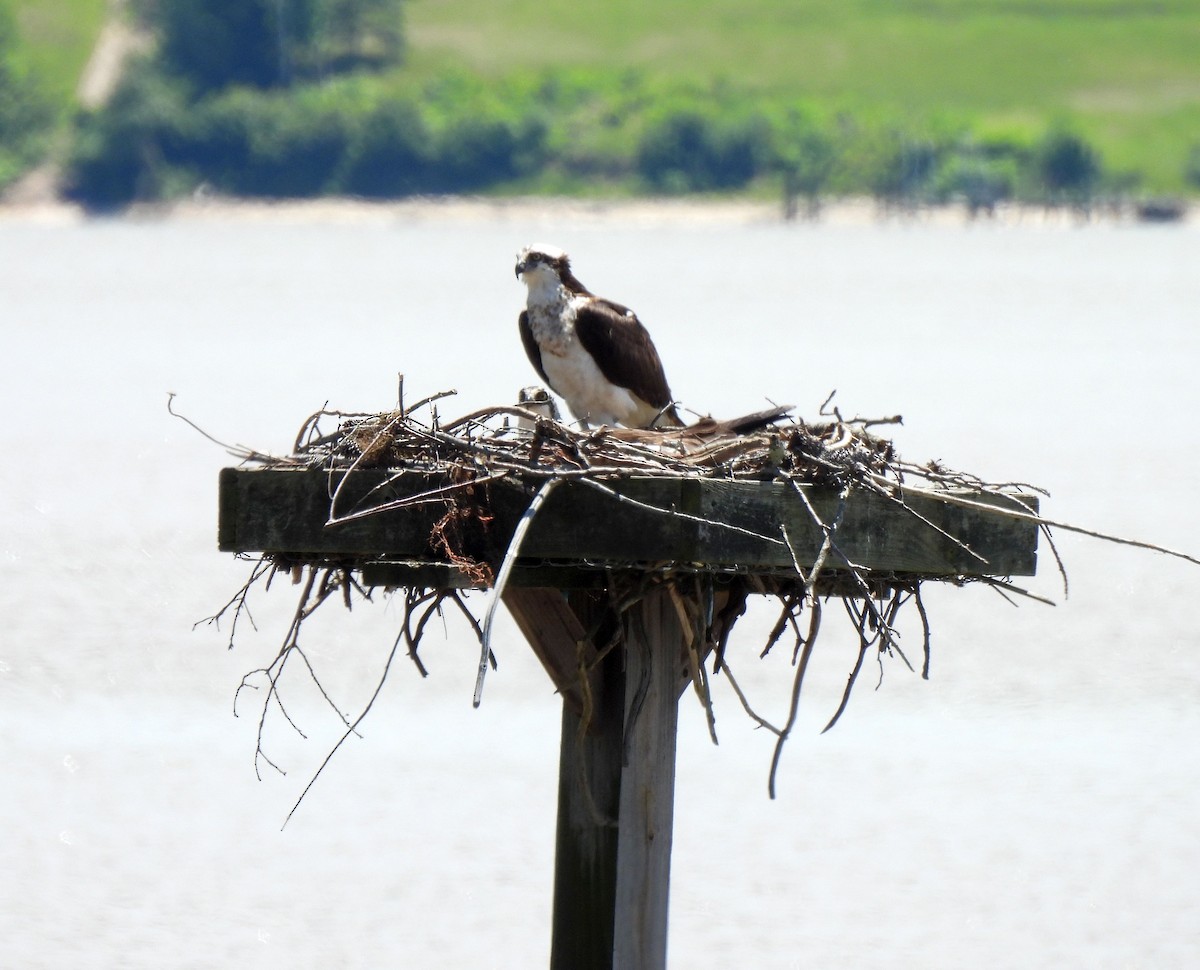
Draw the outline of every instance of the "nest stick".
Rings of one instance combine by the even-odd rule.
[[[894,489],[880,487],[876,491],[933,530],[956,545],[980,563],[987,565],[988,560],[974,551],[970,546],[917,511],[910,506],[894,493]]]
[[[372,447],[404,417],[401,413],[397,413],[386,425],[378,430],[374,436],[370,445],[355,458],[330,495],[329,521],[334,521],[337,517],[337,504],[342,490],[352,473],[360,464]],[[331,477],[333,473],[332,467],[330,473]]]
[[[707,519],[674,509],[667,509],[636,500],[613,489],[592,478],[582,476],[579,480],[609,495],[620,502],[627,503],[648,511],[680,518],[713,527],[723,528],[778,545],[784,544],[781,539],[755,532],[745,528],[716,520]]]
[[[189,418],[174,410],[173,402],[176,396],[175,392],[168,392],[168,399],[167,408],[169,414],[181,420],[192,428],[209,441],[217,445],[233,456],[243,461],[254,461],[275,464],[284,464],[295,463],[291,460],[269,455],[242,445],[230,445],[214,437]]]
[[[783,747],[796,722],[801,689],[807,666],[819,631],[822,609],[819,600],[813,599],[810,606],[810,619],[808,632],[799,659],[793,683],[788,718],[783,728],[778,733],[773,753],[768,780],[768,792],[771,799],[776,797],[776,778]]]
[[[707,725],[713,744],[719,744],[715,728],[715,715],[713,709],[706,668],[699,654],[700,644],[703,640],[703,627],[699,618],[694,615],[692,604],[679,592],[676,582],[669,582],[668,591],[682,628],[687,638],[686,647],[689,676],[694,690],[705,711]]]
[[[1039,514],[1027,511],[1020,511],[974,500],[938,490],[922,490],[921,491],[938,500],[957,505],[989,511],[1017,519],[1034,523],[1043,528],[1047,527],[1061,529],[1101,540],[1157,552],[1195,564],[1200,566],[1200,559],[1187,553],[1149,542],[1122,537],[1109,533],[1089,529],[1062,521],[1047,519]]]
[[[335,525],[357,520],[373,515],[397,509],[444,501],[449,493],[503,478],[508,476],[508,471],[500,471],[427,490],[418,494],[386,502],[379,505],[339,515],[334,514],[332,501],[330,516],[326,524]],[[348,474],[338,486],[338,492],[349,477]]]
[[[747,715],[760,726],[778,737],[783,732],[754,711],[740,686],[737,682],[727,661],[722,666],[723,671]]]
[[[328,753],[288,813],[281,828],[285,827],[317,780],[337,752],[350,736],[358,733],[358,728],[369,712],[384,686],[399,643],[397,638],[388,656],[381,675],[369,700],[362,710]]]
[[[860,646],[856,660],[849,674],[846,686],[839,704],[833,715],[822,730],[822,735],[834,727],[847,707],[854,686],[862,666],[865,656],[871,642],[860,634]]]

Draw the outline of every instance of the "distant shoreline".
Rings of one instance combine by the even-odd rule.
[[[0,205],[0,224],[70,225],[89,221],[255,223],[334,225],[380,225],[434,223],[474,224],[487,221],[554,222],[573,220],[585,224],[734,226],[787,224],[780,203],[758,200],[674,198],[641,198],[594,200],[565,197],[494,197],[472,196],[422,197],[381,201],[344,197],[272,200],[201,196],[169,202],[138,203],[110,215],[91,215],[79,205],[58,200],[12,201]],[[972,216],[964,204],[886,208],[873,199],[838,199],[822,202],[815,216],[800,215],[790,222],[796,225],[872,226],[876,225],[995,226],[1076,227],[1087,225],[1138,224],[1200,225],[1200,205],[1184,203],[1181,217],[1167,221],[1140,217],[1136,206],[1096,206],[1091,211],[1012,204],[998,205],[993,213]]]

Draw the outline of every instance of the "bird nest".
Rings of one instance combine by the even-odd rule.
[[[408,573],[412,580],[382,586],[365,580],[368,562],[273,553],[257,557],[247,583],[208,622],[230,621],[230,647],[251,592],[283,571],[301,588],[294,619],[271,663],[247,674],[237,692],[264,681],[255,764],[279,768],[266,752],[266,731],[273,700],[279,709],[289,670],[322,684],[298,637],[303,622],[325,603],[371,600],[381,591],[403,601],[398,633],[372,700],[355,715],[324,695],[346,728],[339,745],[357,731],[402,645],[424,677],[420,648],[429,620],[448,611],[460,614],[482,651],[474,701],[480,703],[485,672],[497,664],[491,645],[492,617],[522,559],[522,542],[551,490],[571,482],[612,496],[621,508],[684,522],[698,517],[677,508],[655,508],[619,492],[620,482],[640,478],[784,483],[799,494],[822,541],[811,560],[797,554],[785,524],[771,540],[791,551],[785,569],[742,571],[729,563],[556,561],[602,578],[595,594],[608,604],[608,621],[587,630],[592,668],[623,641],[622,615],[652,591],[668,591],[690,636],[685,664],[713,728],[711,677],[725,676],[749,717],[776,737],[769,781],[772,798],[780,752],[796,721],[800,688],[830,600],[838,601],[860,648],[827,731],[842,716],[867,657],[892,657],[929,677],[930,621],[921,593],[924,582],[984,582],[1005,596],[1034,596],[1004,576],[901,573],[860,568],[839,549],[839,505],[823,515],[809,499],[811,485],[846,500],[852,493],[869,493],[919,514],[909,500],[912,495],[932,495],[1032,524],[1049,540],[1050,525],[1115,539],[1041,517],[1034,502],[1013,499],[1042,491],[1023,482],[992,483],[934,462],[907,462],[874,428],[901,423],[901,417],[847,418],[827,398],[814,421],[793,417],[788,408],[775,408],[732,421],[702,420],[686,428],[657,431],[573,427],[532,406],[496,406],[447,420],[439,412],[450,391],[378,415],[322,409],[303,422],[290,455],[273,456],[243,448],[228,448],[248,466],[277,469],[319,469],[330,474],[328,524],[333,525],[407,507],[431,507],[428,547],[450,571]],[[735,678],[726,646],[751,593],[774,598],[780,613],[757,653],[763,657],[787,637],[794,668],[788,712],[776,722],[757,713]],[[343,506],[345,484],[364,474],[389,475],[429,474],[437,484],[395,500],[376,487]],[[525,510],[505,544],[487,539],[500,490],[517,490]],[[921,659],[914,664],[901,647],[900,618],[912,613],[917,617]],[[465,587],[490,589],[482,611],[474,609]],[[707,528],[749,531],[735,522],[707,522]],[[584,710],[588,691],[586,667],[579,674]],[[943,535],[966,549],[966,541]]]

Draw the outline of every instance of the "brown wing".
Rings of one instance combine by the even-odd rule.
[[[550,382],[543,367],[540,349],[534,336],[528,318],[528,312],[523,310],[519,317],[519,330],[525,350],[530,361],[543,381],[549,386]]]
[[[660,358],[647,331],[630,309],[611,301],[597,298],[579,308],[575,322],[576,334],[581,344],[593,358],[604,377],[615,385],[626,388],[655,408],[666,408],[673,400]]]

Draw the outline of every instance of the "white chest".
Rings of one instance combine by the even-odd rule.
[[[612,384],[602,373],[592,357],[579,342],[575,329],[577,307],[587,298],[571,297],[564,293],[561,298],[543,303],[536,303],[531,299],[527,306],[529,325],[541,352],[541,363],[552,389],[564,398],[569,409],[577,419],[592,424],[630,423],[645,407],[626,389]]]
[[[569,355],[579,348],[575,327],[578,298],[573,299],[561,291],[554,298],[543,302],[535,302],[531,299],[527,305],[530,327],[544,358],[548,356],[561,357]]]

